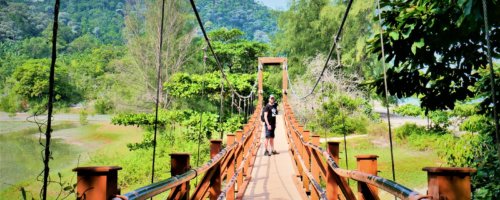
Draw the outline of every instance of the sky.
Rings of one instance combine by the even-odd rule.
[[[273,9],[278,10],[286,10],[288,8],[290,0],[254,0],[257,2],[262,3],[262,4],[267,6]]]

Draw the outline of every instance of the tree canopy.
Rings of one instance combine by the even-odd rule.
[[[474,85],[480,79],[479,69],[486,67],[488,61],[486,53],[486,47],[484,27],[484,21],[481,1],[477,0],[451,1],[414,0],[410,1],[381,1],[381,7],[384,47],[387,62],[391,64],[387,71],[388,87],[390,93],[395,95],[399,98],[413,96],[419,96],[422,106],[430,110],[443,109],[453,109],[456,101],[460,101],[474,96]],[[493,49],[493,57],[500,58],[500,2],[490,0],[488,8],[491,38]],[[370,42],[371,51],[381,56],[380,35],[376,33]],[[383,79],[379,78],[375,83],[378,93],[383,93]]]

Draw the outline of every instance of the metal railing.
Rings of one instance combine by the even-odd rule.
[[[310,192],[309,182],[314,190],[311,194],[311,199],[335,199],[339,198],[339,194],[338,189],[342,190],[342,194],[345,199],[357,199],[347,183],[346,178],[349,178],[358,181],[359,198],[370,199],[378,199],[377,187],[401,199],[427,199],[428,197],[395,182],[375,175],[360,171],[342,169],[337,165],[338,159],[337,154],[337,161],[331,153],[319,147],[319,137],[313,138],[310,143],[310,132],[303,130],[295,118],[288,102],[284,102],[286,131],[292,148],[292,153],[299,170],[305,191]],[[318,188],[316,184],[320,181],[320,174],[327,183],[326,192],[322,188]],[[326,193],[326,198],[322,195]]]

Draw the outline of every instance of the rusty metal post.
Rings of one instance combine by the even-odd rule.
[[[111,199],[111,198],[120,193],[120,189],[118,187],[118,170],[121,170],[123,168],[116,166],[100,166],[96,167],[78,167],[71,170],[77,172],[77,184],[76,188],[77,192],[77,198],[103,200]]]
[[[303,170],[309,172],[311,171],[310,152],[309,154],[310,151],[307,145],[302,145],[303,147],[302,157],[305,163],[306,167],[307,168]],[[309,188],[310,181],[306,174],[304,172],[303,177],[303,187],[305,188],[305,192],[307,193],[310,193],[310,186]],[[309,142],[310,131],[306,130],[304,130],[302,135],[305,142]]]
[[[170,153],[171,161],[171,177],[182,174],[186,172],[191,169],[190,162],[190,154],[188,153],[172,153],[171,155]],[[186,182],[178,186],[180,190],[172,190],[167,199],[171,199],[188,200],[189,198],[189,194],[190,186],[189,181]]]
[[[232,161],[229,161],[226,178],[226,183],[230,181],[230,179],[234,176],[235,170],[235,159],[233,155]],[[233,184],[227,191],[226,198],[229,200],[234,200],[235,198],[235,188]],[[227,134],[227,146],[234,144],[235,140],[235,135],[233,134]]]
[[[333,170],[329,165],[325,165],[327,166],[327,176],[326,174],[327,182],[326,188],[327,198],[330,199],[338,199],[339,193],[339,186],[338,188],[339,183],[337,183],[334,177],[335,172]],[[338,163],[339,161],[339,142],[329,141],[328,144],[328,150],[327,148],[328,153],[332,156],[335,162]]]
[[[311,159],[311,172],[315,180],[319,181],[320,179],[320,166],[319,168],[320,163],[316,162],[316,160],[312,158]],[[313,135],[312,138],[312,144],[319,146],[320,144],[320,136],[318,135]],[[311,200],[319,200],[319,194],[314,190],[315,191],[311,193]],[[312,150],[310,151],[315,151],[313,150]]]
[[[378,170],[377,167],[377,160],[378,156],[376,155],[357,155],[359,156],[355,156],[357,160],[357,169],[358,171],[374,175],[377,175]],[[358,182],[358,199],[363,200],[363,199],[367,199],[364,194],[370,194],[374,196],[378,196],[378,191],[377,187],[369,185],[365,184],[367,183]],[[363,191],[365,190],[371,190],[369,191]]]
[[[236,167],[240,165],[241,164],[243,159],[244,148],[243,139],[242,141],[243,134],[242,130],[238,130],[237,132],[236,130],[236,139],[239,144],[237,149],[235,153],[236,157]],[[239,173],[237,177],[237,185],[236,189],[239,193],[239,188],[242,186],[243,182],[243,173]]]
[[[432,199],[471,199],[471,189],[470,178],[471,174],[476,172],[476,169],[470,168],[458,168],[436,167],[426,167],[422,170],[427,171],[428,175],[428,195],[432,197]]]
[[[222,179],[221,174],[221,165],[220,163],[214,166],[215,170],[214,174],[211,179],[210,182],[209,196],[211,200],[213,200],[217,199],[221,192]],[[210,145],[210,157],[212,158],[218,154],[221,151],[222,147],[222,140],[217,139],[215,140],[210,140],[211,144]]]

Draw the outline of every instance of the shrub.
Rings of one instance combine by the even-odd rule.
[[[99,114],[105,114],[111,112],[114,108],[114,104],[110,99],[104,98],[100,98],[95,101],[94,107],[95,111]]]
[[[0,110],[7,112],[11,114],[14,114],[22,109],[20,102],[20,99],[17,94],[16,96],[14,93],[11,93],[4,96],[0,96]]]
[[[414,123],[406,123],[400,127],[396,128],[394,132],[396,139],[403,141],[409,136],[412,135],[422,135],[426,134],[427,131],[425,127],[419,126]]]
[[[395,109],[394,108],[394,112],[400,115],[407,116],[412,116],[414,117],[421,116],[423,113],[422,109],[418,106],[410,104],[407,104],[400,106]]]
[[[79,120],[81,125],[87,125],[88,123],[88,112],[84,109],[82,109],[79,114]]]
[[[463,123],[459,125],[461,126],[459,128],[461,131],[478,132],[488,125],[488,118],[487,118],[483,115],[473,115],[464,120]]]
[[[484,130],[489,128],[483,128],[482,133],[476,134],[465,134],[458,138],[450,138],[441,144],[445,147],[440,151],[438,152],[441,157],[446,160],[448,164],[454,167],[469,167],[476,168],[477,172],[471,178],[473,194],[475,199],[500,199],[500,173],[500,162],[497,157],[496,152],[496,146],[493,140],[489,135],[493,130]]]

